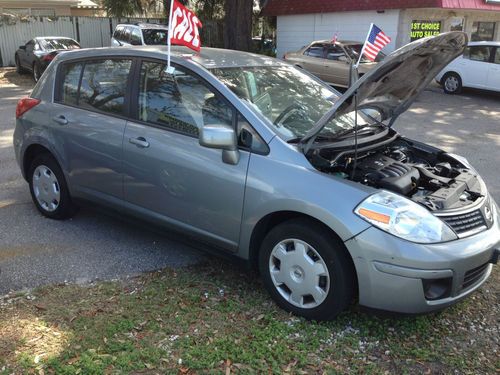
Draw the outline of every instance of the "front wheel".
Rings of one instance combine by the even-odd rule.
[[[56,160],[50,154],[44,153],[35,157],[31,165],[29,172],[29,183],[32,199],[37,209],[45,216],[54,219],[66,219],[72,216],[77,211],[73,203],[62,171]]]
[[[343,244],[336,236],[327,229],[309,219],[293,219],[277,226],[270,231],[263,241],[259,255],[259,268],[265,285],[271,296],[280,307],[297,315],[313,320],[330,320],[334,318],[348,306],[353,299],[356,287],[355,278],[355,273],[352,261]]]
[[[33,71],[32,69],[33,75],[33,79],[35,82],[36,84],[40,78],[42,74],[42,70],[40,64],[41,63],[35,62],[33,65]]]
[[[442,79],[442,83],[444,91],[447,94],[457,94],[461,92],[462,88],[462,81],[459,75],[455,73],[447,73]]]

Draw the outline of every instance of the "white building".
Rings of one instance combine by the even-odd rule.
[[[361,42],[365,40],[370,23],[374,23],[393,39],[384,51],[389,52],[418,38],[452,30],[461,30],[467,32],[471,40],[500,40],[500,0],[338,0],[269,0],[262,13],[269,16],[277,16],[277,56],[282,57],[285,52],[297,50],[315,40],[332,39],[336,33],[339,40],[356,40]]]

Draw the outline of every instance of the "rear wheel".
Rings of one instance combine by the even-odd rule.
[[[462,90],[462,81],[459,75],[455,73],[448,73],[442,78],[442,82],[443,88],[445,93],[450,94],[457,94],[461,92]]]
[[[259,255],[259,268],[265,285],[271,296],[280,307],[297,315],[314,320],[330,320],[334,318],[347,307],[354,297],[355,289],[355,274],[352,262],[342,242],[327,229],[309,219],[293,219],[277,226],[270,231],[263,241]]]
[[[31,164],[28,175],[29,179],[30,192],[34,203],[38,210],[45,216],[54,219],[66,219],[74,215],[76,211],[75,206],[72,201],[69,192],[62,170],[55,159],[50,154],[44,153],[36,156]]]

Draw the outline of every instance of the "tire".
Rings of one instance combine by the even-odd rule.
[[[41,68],[39,63],[38,62],[34,62],[33,65],[32,73],[32,77],[35,83],[39,80],[42,74]]]
[[[354,267],[351,259],[341,240],[330,231],[312,220],[306,219],[292,219],[276,226],[267,234],[262,243],[259,255],[259,268],[264,284],[274,301],[283,309],[310,320],[331,320],[348,307],[354,297],[356,289],[356,280]]]
[[[443,77],[441,81],[443,88],[444,92],[447,94],[459,94],[462,90],[462,82],[461,78],[458,74],[454,73],[446,73]]]
[[[16,72],[19,74],[24,74],[26,72],[24,68],[22,68],[18,55],[16,55],[15,58]]]
[[[76,207],[73,203],[62,171],[56,160],[49,153],[43,153],[36,156],[32,162],[28,174],[28,180],[32,199],[36,207],[41,214],[49,218],[60,220],[67,219],[73,216],[76,211]]]

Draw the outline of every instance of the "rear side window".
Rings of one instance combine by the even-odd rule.
[[[90,61],[85,64],[80,87],[80,92],[78,101],[78,105],[83,108],[89,108],[116,114],[123,114],[125,93],[126,93],[127,81],[131,66],[131,60],[115,60],[109,59],[98,61]]]
[[[71,64],[64,64],[62,68],[62,73],[64,78],[62,86],[62,90],[61,101],[66,104],[77,105],[78,97],[78,89],[83,63],[73,63]]]
[[[493,47],[489,46],[472,46],[467,48],[464,54],[464,58],[467,58],[474,61],[487,62],[491,61],[490,60],[491,52]]]
[[[317,58],[322,58],[324,57],[325,47],[323,44],[315,44],[308,48],[304,53],[304,55]]]
[[[128,79],[132,63],[131,59],[107,59],[105,60],[94,60],[83,62],[62,64],[61,70],[61,88],[58,93],[58,101],[66,104],[80,107],[86,109],[96,110],[108,113],[122,115],[124,112],[124,104]]]

